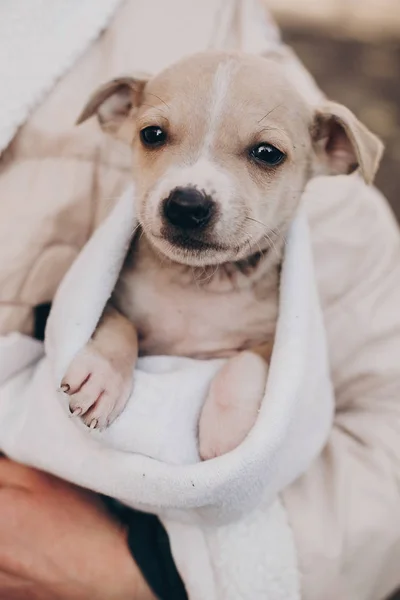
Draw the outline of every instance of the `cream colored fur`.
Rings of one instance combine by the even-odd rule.
[[[279,272],[287,232],[307,183],[316,174],[347,174],[359,167],[367,183],[372,181],[381,156],[382,144],[346,109],[332,102],[314,107],[288,78],[278,59],[223,52],[209,52],[188,57],[153,78],[140,77],[115,79],[93,94],[78,121],[82,122],[97,112],[102,128],[132,144],[133,174],[137,189],[139,226],[115,292],[94,337],[71,364],[61,386],[70,396],[71,410],[93,428],[104,428],[120,413],[131,391],[131,371],[137,355],[171,354],[199,358],[230,358],[212,382],[200,420],[199,441],[203,460],[232,450],[243,440],[254,423],[265,388],[277,316]],[[197,188],[217,206],[217,217],[199,238],[190,231],[184,244],[176,243],[161,207],[174,189]],[[283,161],[275,166],[255,160],[250,151],[260,144],[268,144],[282,152]],[[149,126],[162,129],[167,140],[156,148],[144,145],[140,132]]]

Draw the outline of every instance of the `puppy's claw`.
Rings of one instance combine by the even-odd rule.
[[[105,428],[107,419],[114,418],[122,411],[130,392],[132,375],[131,367],[121,360],[121,364],[117,364],[101,354],[89,344],[74,358],[65,377],[60,383],[70,385],[68,396],[71,415],[80,418],[89,430],[101,430]]]

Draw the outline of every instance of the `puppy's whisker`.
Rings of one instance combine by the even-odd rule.
[[[265,131],[269,132],[270,131],[278,131],[282,133],[284,133],[284,131],[280,128],[276,127],[272,127],[268,126],[269,127],[264,127],[264,128],[260,130],[260,134],[261,133]]]
[[[140,226],[139,222],[134,228],[132,233],[132,237],[134,237],[135,236],[137,232],[140,227]]]
[[[148,92],[147,91],[148,95],[153,96],[157,98],[159,100],[169,109],[170,109],[170,106],[159,96],[153,93]]]
[[[261,256],[261,258],[263,258],[265,253],[265,250],[262,249],[260,244],[258,239],[257,241],[256,239],[256,244],[258,248],[259,252]]]
[[[162,111],[163,110],[159,107],[149,103],[144,102],[143,101],[142,106],[146,106],[152,108],[156,110],[158,110]]]
[[[264,227],[266,227],[264,223],[259,220],[255,219],[256,218],[248,217],[247,215],[246,220],[247,220],[255,222],[259,224]]]
[[[195,267],[191,267],[190,269],[191,271],[193,280],[197,288],[200,289],[200,284],[199,286],[198,278],[196,276],[196,269]]]
[[[216,264],[214,270],[210,272],[211,273],[205,276],[207,277],[201,277],[196,280],[197,283],[202,284],[210,282],[214,277],[218,271],[220,265],[218,264]],[[203,273],[207,273],[207,268],[206,266],[203,270]]]
[[[157,106],[151,105],[153,104],[146,103],[142,103],[142,106],[147,106],[155,110],[160,112],[164,119],[166,119],[167,118],[163,116],[165,112],[166,111],[162,108],[164,107]]]
[[[260,123],[271,114],[276,110],[284,105],[281,103],[273,108],[264,115],[258,122],[258,124]]]
[[[268,229],[265,224],[258,220],[254,218],[250,217],[246,217],[247,220],[254,222],[261,226],[263,230],[262,233],[262,238],[266,240],[269,246],[274,252],[279,259],[281,254],[272,236],[283,238],[278,228],[272,229]],[[257,242],[258,247],[260,248],[259,242]]]
[[[199,285],[202,273],[206,272],[206,269],[201,267],[191,267],[191,271],[193,276],[193,279],[196,285],[196,287],[200,288],[200,285]]]
[[[276,245],[272,239],[268,234],[265,234],[264,237],[272,248],[278,258],[280,258],[280,254],[276,246]]]
[[[272,233],[277,237],[279,237],[282,241],[282,242],[285,246],[287,242],[287,236],[281,232],[283,231],[278,227],[271,229],[271,233]]]
[[[249,247],[249,251],[250,255],[252,253],[252,249],[251,242],[252,238],[250,239],[247,240],[247,242]]]

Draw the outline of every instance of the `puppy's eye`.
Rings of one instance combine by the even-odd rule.
[[[140,131],[140,136],[143,144],[150,147],[154,147],[159,146],[165,143],[167,137],[165,131],[158,126],[148,126]]]
[[[258,162],[271,166],[275,166],[279,164],[286,158],[285,154],[271,144],[261,143],[254,147],[250,151],[250,157],[254,159]]]

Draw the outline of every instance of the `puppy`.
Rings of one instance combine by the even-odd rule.
[[[79,123],[96,114],[103,130],[130,144],[139,224],[114,293],[90,342],[71,362],[61,386],[69,396],[70,410],[92,428],[104,428],[121,413],[132,389],[132,371],[138,355],[178,355],[200,359],[222,357],[228,359],[211,384],[199,421],[199,450],[203,460],[231,451],[245,438],[255,421],[265,389],[278,312],[279,273],[286,234],[308,180],[319,174],[348,174],[359,168],[366,182],[372,182],[382,153],[382,144],[345,107],[327,101],[317,108],[311,106],[286,75],[278,59],[211,51],[184,59],[153,78],[142,76],[115,79],[95,92],[80,115]]]

